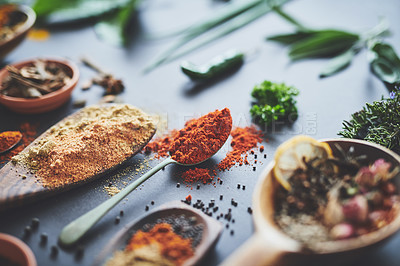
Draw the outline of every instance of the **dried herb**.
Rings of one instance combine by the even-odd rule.
[[[362,139],[382,145],[400,154],[400,93],[398,88],[396,91],[391,92],[390,97],[386,99],[382,98],[380,101],[376,101],[371,104],[367,103],[363,109],[351,115],[350,121],[343,121],[343,130],[338,133],[340,135],[347,138]]]
[[[389,26],[386,20],[381,20],[379,24],[367,31],[362,33],[354,33],[341,30],[331,29],[325,29],[319,30],[310,28],[305,26],[286,13],[278,6],[273,6],[272,9],[283,18],[296,27],[295,32],[287,34],[281,34],[267,37],[267,40],[278,42],[289,47],[289,56],[293,61],[302,59],[313,58],[331,58],[327,65],[320,73],[321,78],[331,76],[347,68],[351,63],[355,55],[362,49],[368,49],[368,56],[372,72],[382,81],[386,84],[389,90],[393,90],[394,86],[400,85],[400,60],[393,48],[389,44],[382,42],[381,39],[389,34]]]
[[[96,71],[98,75],[90,80],[83,88],[83,89],[87,89],[91,87],[92,83],[100,86],[104,88],[105,90],[105,94],[108,95],[113,95],[121,93],[124,89],[125,87],[121,79],[116,79],[112,74],[105,71],[91,61],[87,58],[82,58],[81,61],[87,66],[92,69]]]
[[[44,61],[39,59],[19,69],[11,65],[5,66],[9,74],[0,87],[0,93],[7,96],[29,98],[37,98],[60,89],[71,80],[71,73],[69,73],[60,65],[54,62]]]

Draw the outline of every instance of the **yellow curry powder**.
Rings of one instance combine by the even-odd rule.
[[[154,134],[155,126],[151,117],[135,107],[125,104],[108,106],[96,106],[83,108],[78,114],[53,126],[35,145],[25,152],[20,153],[12,159],[14,163],[21,163],[29,167],[42,182],[46,186],[55,187],[84,180],[112,167],[117,165],[133,155],[134,151],[140,150]]]

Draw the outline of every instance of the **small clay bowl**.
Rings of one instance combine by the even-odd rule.
[[[4,260],[8,261],[14,265],[32,266],[36,266],[37,264],[35,257],[32,251],[24,242],[13,236],[4,233],[0,233],[0,261]]]
[[[9,5],[4,5],[0,6],[0,10],[3,8],[9,7],[11,6],[15,11],[19,12],[25,16],[26,16],[26,18],[22,25],[17,30],[12,38],[2,42],[0,40],[0,60],[2,59],[19,45],[25,38],[28,32],[32,27],[34,24],[36,20],[36,14],[30,7],[21,5],[11,5],[7,4]]]
[[[52,62],[58,64],[66,70],[71,77],[70,81],[63,87],[55,91],[42,96],[38,98],[31,98],[13,97],[0,94],[0,104],[2,104],[11,110],[18,113],[27,114],[35,114],[47,112],[55,109],[67,102],[71,95],[72,91],[76,85],[78,81],[79,77],[79,70],[77,66],[73,63],[67,60],[63,59],[46,59],[40,58],[45,62]],[[36,59],[24,61],[11,65],[19,69],[27,65],[32,64]],[[0,72],[0,84],[8,76],[8,72],[4,67]]]

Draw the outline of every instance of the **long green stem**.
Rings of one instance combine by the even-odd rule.
[[[168,158],[160,163],[145,174],[139,178],[115,195],[90,211],[81,216],[64,227],[61,232],[59,238],[60,243],[67,246],[73,244],[77,241],[95,224],[109,211],[124,198],[131,192],[150,177],[167,165],[176,162],[170,158]]]

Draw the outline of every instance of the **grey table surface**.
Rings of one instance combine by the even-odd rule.
[[[229,222],[229,229],[224,228],[228,221],[223,220],[224,230],[215,248],[203,261],[202,265],[217,265],[244,243],[253,233],[252,217],[247,211],[252,199],[252,193],[263,168],[272,160],[274,152],[280,143],[298,134],[306,134],[318,139],[325,138],[335,138],[342,125],[342,121],[350,119],[350,114],[360,109],[367,103],[388,95],[385,86],[370,73],[365,52],[361,52],[347,70],[333,77],[319,80],[318,75],[326,60],[307,60],[291,64],[286,49],[274,43],[266,42],[264,37],[277,33],[288,32],[293,28],[275,14],[269,14],[240,30],[183,57],[199,64],[229,49],[234,48],[245,51],[258,51],[255,55],[247,59],[245,65],[233,75],[207,86],[197,86],[179,71],[180,60],[175,60],[145,75],[141,72],[147,63],[173,43],[173,39],[151,41],[145,38],[146,34],[164,32],[198,22],[222,6],[224,1],[153,0],[145,2],[140,9],[131,31],[131,43],[127,49],[115,47],[98,40],[91,25],[81,25],[52,29],[50,38],[43,42],[27,40],[3,61],[2,65],[34,57],[60,56],[68,58],[78,63],[81,56],[87,56],[123,80],[127,88],[121,96],[123,100],[150,113],[163,115],[167,120],[167,129],[181,128],[187,120],[224,107],[230,108],[234,126],[251,126],[249,110],[251,103],[250,93],[253,87],[264,80],[270,80],[296,86],[300,91],[298,98],[299,119],[291,126],[276,127],[267,131],[264,144],[267,158],[260,157],[255,172],[251,166],[236,167],[230,171],[218,173],[224,184],[215,186],[203,185],[199,190],[175,186],[184,167],[170,166],[153,176],[104,217],[79,243],[84,249],[83,257],[75,258],[76,249],[68,250],[61,249],[57,257],[50,256],[50,247],[57,244],[58,234],[64,225],[109,198],[102,188],[111,181],[119,186],[130,177],[125,175],[118,181],[114,176],[118,171],[104,178],[46,199],[0,213],[0,231],[23,239],[33,250],[39,265],[90,265],[98,253],[117,232],[133,220],[146,214],[145,208],[146,204],[152,209],[172,200],[181,200],[191,193],[194,202],[198,199],[208,202],[212,198],[216,199],[220,212],[225,212],[231,207],[235,223]],[[386,39],[400,52],[400,1],[392,0],[373,1],[357,0],[346,1],[312,0],[298,0],[286,4],[285,9],[309,26],[328,27],[362,31],[376,25],[380,16],[386,17],[391,25],[392,37]],[[72,105],[74,100],[85,99],[88,105],[96,104],[102,96],[102,89],[94,87],[87,91],[81,91],[80,85],[95,74],[80,64],[81,78],[69,102],[56,110],[41,115],[19,115],[0,106],[0,131],[17,130],[20,122],[38,122],[39,134],[75,110]],[[400,265],[400,235],[398,234],[383,246],[364,255],[352,265]],[[28,238],[23,238],[24,229],[34,217],[40,218],[40,227]],[[202,167],[212,167],[222,159],[228,150],[227,145]],[[49,237],[47,245],[40,245],[40,234],[46,232]],[[128,163],[134,165],[139,163],[145,156],[139,155]],[[114,222],[121,209],[124,213],[119,224]],[[230,198],[234,198],[238,203],[237,207],[231,206]],[[246,185],[245,190],[235,188],[238,183]],[[220,194],[224,195],[223,201],[218,200]],[[151,161],[152,166],[158,161]]]

